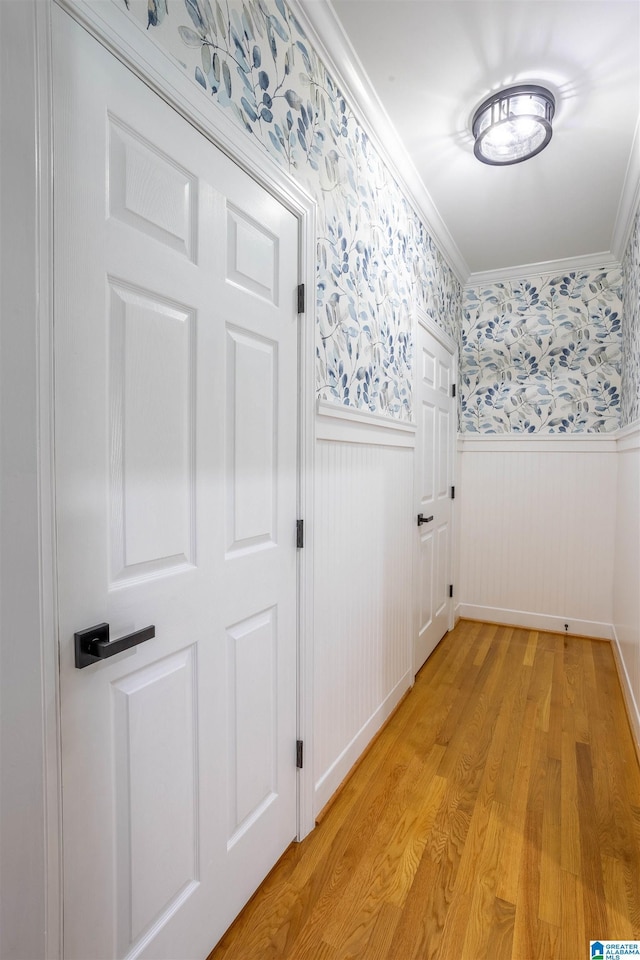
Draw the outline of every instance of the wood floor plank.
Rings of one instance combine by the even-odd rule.
[[[549,957],[556,957],[560,956],[561,932],[560,928],[540,920],[536,932],[536,953],[531,955],[538,960],[548,960]],[[577,956],[581,956],[581,952]]]
[[[506,806],[510,806],[516,774],[522,735],[525,728],[525,714],[528,702],[528,695],[533,669],[531,665],[523,665],[519,671],[513,671],[503,701],[504,717],[510,728],[497,777],[495,788],[495,799]],[[530,709],[530,719],[535,718],[535,710]],[[518,637],[516,632],[515,644],[517,647]]]
[[[428,856],[424,856],[420,863],[413,883],[394,933],[388,953],[389,960],[396,957],[406,960],[433,960],[437,957],[444,916],[437,913],[441,899],[433,896],[431,891],[442,890],[442,880],[439,864],[434,863]]]
[[[501,701],[501,694],[504,689],[503,666],[508,650],[507,644],[494,642],[492,653],[484,656],[476,680],[477,695],[469,697],[469,708],[464,717],[460,719],[457,729],[448,742],[446,751],[438,771],[440,776],[468,780],[470,765],[477,769],[485,761]]]
[[[358,960],[387,960],[392,940],[399,921],[402,915],[402,909],[393,904],[384,903],[379,910],[374,929],[363,953],[358,955]]]
[[[635,929],[628,910],[627,891],[624,864],[615,858],[604,855],[602,859],[604,888],[608,921],[608,929],[616,931],[616,937],[622,940],[631,940],[636,938],[637,929]],[[640,874],[634,871],[637,883],[640,883]]]
[[[407,840],[395,874],[393,886],[389,893],[389,902],[401,906],[405,901],[412,884],[438,811],[442,803],[446,786],[446,781],[435,775],[419,799],[413,798],[409,812],[415,818],[414,822],[415,826]]]
[[[540,856],[540,884],[538,916],[543,921],[557,927],[561,926],[561,762],[552,757],[547,757],[547,773],[542,815],[542,830]]]
[[[513,960],[513,936],[515,921],[515,906],[496,897],[494,901],[493,917],[490,922],[488,931],[486,953],[480,954],[467,953],[464,960],[484,960],[485,956],[489,960]]]
[[[539,956],[539,940],[542,921],[539,915],[541,894],[540,857],[541,849],[548,760],[546,753],[544,732],[536,725],[531,758],[524,821],[522,825],[521,850],[517,890],[515,901],[516,908],[513,943],[514,956],[535,958]]]
[[[474,662],[478,643],[473,643],[468,649],[468,654],[465,660],[459,667],[456,686],[457,694],[453,700],[446,720],[438,731],[436,742],[442,745],[447,746],[451,740],[464,725],[465,720],[475,707],[474,689],[482,690],[482,681],[490,669],[496,649],[494,644],[478,666]]]
[[[411,841],[414,837],[423,837],[428,821],[434,819],[444,791],[445,781],[435,775],[439,758],[436,752],[430,765],[419,763],[409,770],[398,796],[398,803],[390,802],[381,818],[369,848],[352,874],[342,897],[325,926],[323,940],[336,946],[346,943],[354,926],[361,930],[360,939],[375,925],[377,911],[382,903],[401,904],[412,884],[422,851],[418,853]],[[418,809],[411,803],[411,794],[416,792],[425,799]],[[411,859],[404,856],[407,846],[411,847]],[[411,873],[411,863],[415,863],[415,870]]]
[[[505,827],[505,855],[496,895],[502,900],[516,904],[521,863],[521,854],[524,841],[527,804],[536,738],[535,733],[535,720],[537,709],[535,701],[527,700],[523,721],[523,726],[519,741],[514,737],[514,746],[517,750],[516,756],[510,758],[514,771],[513,790],[508,802],[508,812]]]
[[[565,716],[570,714],[572,718],[576,741],[589,743],[589,723],[588,716],[589,708],[585,692],[585,675],[581,641],[574,638],[567,638],[565,650],[565,661],[563,695],[563,704],[565,708]]]
[[[513,780],[513,769],[509,770],[508,759],[513,741],[514,724],[517,728],[517,717],[521,717],[525,707],[529,678],[529,673],[513,683],[514,652],[518,652],[511,644],[503,665],[503,674],[500,678],[500,689],[494,693],[497,715],[490,733],[490,738],[483,775],[478,794],[478,802],[488,804],[495,800],[500,803],[510,797]]]
[[[562,837],[561,850],[561,865],[562,869],[578,876],[581,868],[579,811],[578,804],[576,746],[576,738],[574,726],[570,718],[562,721],[565,727],[562,736],[561,775],[561,833]]]
[[[562,895],[561,904],[562,919],[560,949],[559,958],[565,958],[580,957],[584,951],[584,945],[588,943],[585,926],[584,911],[583,883],[581,878],[570,872],[563,870],[561,876]]]
[[[536,654],[538,642],[539,633],[533,630],[528,632],[526,647],[522,663],[525,666],[533,666]]]
[[[510,916],[509,953],[510,957],[514,912],[512,907],[506,912],[502,909],[506,902],[497,900],[495,893],[497,885],[497,875],[503,849],[505,812],[504,807],[493,801],[490,806],[489,815],[482,849],[474,866],[474,878],[469,890],[471,898],[466,924],[462,953],[462,957],[479,958],[488,955],[488,949],[497,949],[497,944],[490,948],[490,943],[492,927],[497,923],[501,927],[500,940],[505,937],[504,922],[505,916]],[[496,909],[501,914],[496,917]]]
[[[474,659],[473,664],[478,667],[482,665],[491,646],[500,628],[495,624],[489,629],[482,631]]]
[[[557,760],[562,761],[563,708],[564,653],[565,644],[563,637],[557,636],[554,655],[553,670],[549,706],[549,715],[547,751],[548,756]]]
[[[518,960],[575,960],[588,955],[588,939],[640,938],[640,774],[610,648],[598,641],[464,621],[444,639],[419,674],[414,686],[327,810],[320,825],[303,843],[292,845],[213,952],[209,960]]]
[[[604,893],[595,801],[590,746],[579,742],[576,746],[578,781],[578,799],[580,818],[581,856],[581,875],[583,882],[583,896],[586,934],[589,939],[605,939],[601,931],[608,929]]]
[[[629,860],[634,866],[640,878],[640,857],[633,822],[623,815],[632,801],[640,799],[640,778],[633,777],[639,766],[625,753],[622,740],[621,749],[614,751],[608,750],[608,744],[623,721],[619,711],[620,704],[618,680],[610,644],[600,643],[592,646],[593,664],[593,674],[596,678],[600,695],[593,709],[593,720],[591,738],[591,753],[593,768],[594,794],[598,819],[598,828],[602,853],[620,861]]]
[[[638,878],[640,874],[636,866],[626,862],[622,864],[627,900],[627,907],[633,931],[634,938],[640,939],[640,898],[638,895]],[[640,850],[640,839],[636,849]]]

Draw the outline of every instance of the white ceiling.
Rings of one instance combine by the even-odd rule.
[[[636,0],[333,0],[325,2],[324,24],[330,23],[333,37],[323,36],[316,17],[315,26],[344,78],[364,71],[398,135],[459,253],[457,262],[473,273],[561,259],[615,253],[616,220],[631,156],[639,150],[634,136],[640,109],[640,2]],[[541,82],[557,96],[553,138],[545,151],[527,162],[505,167],[488,166],[475,160],[469,122],[477,105],[491,92],[512,82]],[[343,32],[341,53],[335,54],[335,38]],[[315,2],[305,3],[313,24]],[[344,60],[351,59],[357,70],[350,73]],[[627,176],[626,191],[634,190]]]

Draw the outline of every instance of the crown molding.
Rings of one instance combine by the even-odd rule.
[[[616,258],[622,261],[629,239],[637,210],[640,205],[640,119],[639,117],[635,131],[617,213],[612,239],[611,248]]]
[[[348,99],[357,110],[364,128],[404,194],[427,227],[434,242],[460,282],[464,284],[469,276],[469,267],[405,149],[361,62],[343,29],[329,0],[289,0],[289,5],[299,19],[323,62]]]
[[[518,265],[493,270],[471,273],[465,285],[466,288],[472,288],[485,283],[491,283],[499,281],[524,279],[533,276],[550,276],[556,274],[564,274],[575,270],[604,268],[602,269],[620,268],[620,260],[609,251],[592,254],[543,262]]]

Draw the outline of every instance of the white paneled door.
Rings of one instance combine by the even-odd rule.
[[[414,672],[417,672],[450,627],[452,601],[450,597],[452,549],[452,496],[455,431],[455,401],[453,397],[454,353],[422,323],[418,323],[416,389],[417,428],[416,445],[416,485],[418,554],[418,586],[416,596],[416,637],[414,647]]]
[[[63,789],[64,941],[67,958],[204,958],[296,833],[296,681],[297,315],[298,219],[237,167],[53,4],[55,179],[55,414]],[[107,658],[94,630],[85,639],[90,665],[76,667],[74,633],[108,622],[112,642],[153,625],[156,636]]]

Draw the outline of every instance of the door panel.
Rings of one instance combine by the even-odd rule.
[[[229,695],[229,824],[227,846],[231,847],[240,839],[252,819],[276,798],[277,776],[276,762],[277,750],[277,729],[275,721],[277,709],[276,644],[277,634],[275,609],[268,609],[228,629]]]
[[[297,273],[298,224],[294,216],[217,150],[53,4],[54,72],[56,463],[63,796],[65,957],[205,957],[296,833],[296,684],[297,318],[294,302]],[[156,638],[78,671],[74,665],[74,631],[108,621],[113,639],[154,624]]]
[[[435,552],[433,531],[422,535],[420,539],[419,556],[419,636],[424,635],[431,625],[433,620],[433,608],[434,604],[433,587],[433,572]]]
[[[451,396],[454,358],[423,325],[419,323],[418,332],[417,432],[416,469],[416,491],[417,513],[429,519],[418,527],[418,594],[416,608],[416,638],[414,648],[414,672],[418,671],[449,627],[451,602],[448,594],[452,545],[451,524],[451,494],[453,459],[455,403]]]
[[[189,170],[181,168],[170,155],[164,153],[157,145],[146,140],[116,117],[110,115],[108,119],[109,126],[108,203],[109,214],[195,262],[196,250],[198,202],[197,193],[197,179]]]
[[[274,543],[276,532],[276,504],[277,428],[274,415],[277,408],[277,344],[235,328],[227,327],[227,355],[228,389],[227,403],[228,473],[227,493],[228,551],[254,550]]]
[[[178,901],[193,889],[199,878],[197,823],[197,704],[195,694],[195,650],[192,646],[112,683],[112,703],[114,732],[116,815],[116,875],[119,898],[117,914],[119,952],[123,955],[152,925],[162,925]]]
[[[278,301],[278,260],[279,248],[278,239],[242,211],[228,204],[227,226],[228,230],[228,253],[227,280],[277,305]]]
[[[187,306],[167,303],[141,290],[116,284],[112,279],[110,287],[110,365],[109,392],[111,451],[111,521],[113,578],[120,581],[191,562],[193,555],[192,528],[193,505],[194,432],[193,386],[195,382],[194,329],[196,316]]]

